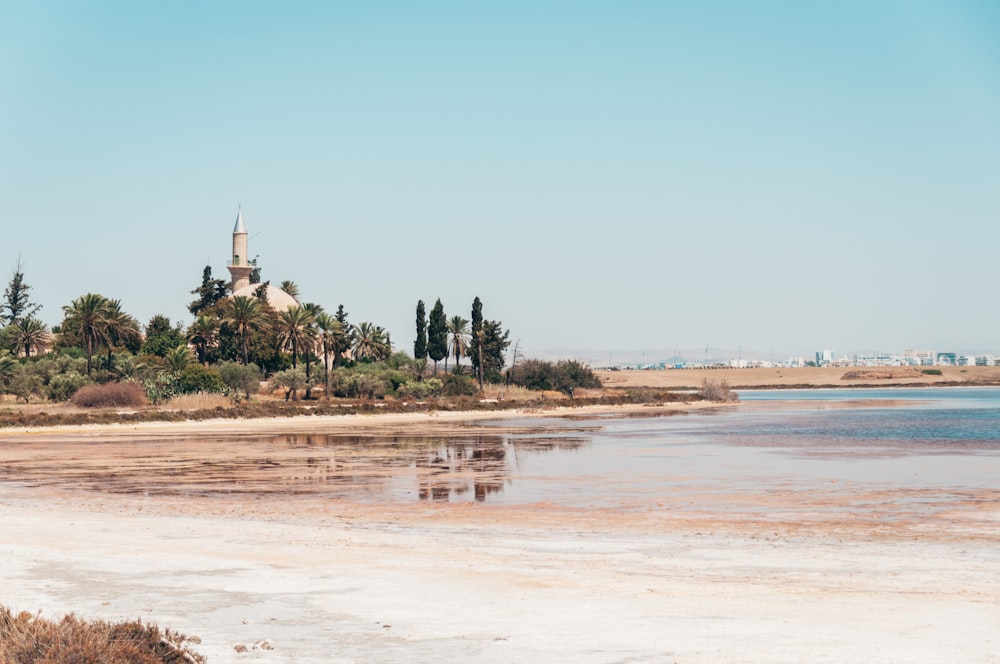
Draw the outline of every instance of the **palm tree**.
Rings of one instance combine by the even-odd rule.
[[[121,309],[121,301],[117,300],[107,300],[106,311],[103,327],[102,335],[108,351],[107,360],[107,370],[112,371],[112,347],[130,344],[142,341],[138,321]]]
[[[337,348],[347,339],[342,324],[333,316],[325,312],[320,312],[315,318],[318,340],[323,352],[324,362],[324,380],[325,390],[324,395],[328,400],[330,392],[330,376],[329,371],[330,365],[329,356],[332,351],[335,356],[335,364],[337,360]]]
[[[355,358],[359,360],[377,361],[386,359],[391,353],[391,345],[387,339],[385,330],[381,327],[369,322],[362,322],[353,329],[353,353]]]
[[[187,337],[188,341],[194,345],[200,362],[208,367],[208,361],[207,354],[209,347],[213,346],[217,340],[218,334],[219,324],[218,320],[209,316],[199,316],[188,329]]]
[[[168,367],[172,372],[179,373],[188,367],[193,358],[191,352],[186,344],[181,344],[167,352],[165,359]]]
[[[83,342],[87,357],[87,373],[89,378],[92,371],[92,357],[94,349],[103,342],[103,331],[107,313],[107,299],[100,295],[92,293],[88,293],[72,301],[70,305],[62,307],[67,317],[63,327],[75,331]]]
[[[0,386],[6,385],[8,381],[12,376],[18,364],[14,357],[11,356],[8,350],[4,349],[0,351]]]
[[[308,327],[310,338],[308,345],[303,347],[303,356],[306,363],[306,369],[307,383],[305,397],[307,400],[311,398],[311,364],[316,358],[316,354],[318,341],[317,336],[316,321],[317,317],[324,313],[322,306],[315,303],[305,303],[301,306],[307,313],[310,319]]]
[[[451,335],[451,350],[455,358],[456,367],[459,366],[461,356],[467,353],[469,344],[469,321],[458,315],[450,317],[446,325],[447,332]],[[447,359],[446,357],[445,371],[447,372]]]
[[[228,300],[225,312],[224,322],[232,327],[241,341],[241,345],[244,365],[248,365],[248,340],[251,332],[262,328],[266,323],[263,309],[260,301],[254,297],[236,296]]]
[[[297,285],[294,281],[287,280],[280,282],[280,289],[289,295],[297,300],[299,296],[299,289]]]
[[[301,306],[294,306],[278,314],[278,343],[281,348],[291,350],[293,368],[297,368],[298,353],[300,349],[306,352],[315,337],[315,330],[313,326],[314,319],[308,308]]]
[[[36,318],[20,318],[14,325],[14,336],[18,348],[23,348],[25,353],[25,357],[30,357],[31,351],[34,349],[37,355],[48,345],[50,338],[47,326]]]

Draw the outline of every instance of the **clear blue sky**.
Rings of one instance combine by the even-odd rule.
[[[591,2],[316,2],[25,2],[0,5],[0,276],[5,285],[20,254],[46,323],[59,323],[62,306],[89,290],[117,299],[143,323],[156,312],[189,323],[186,305],[207,261],[224,278],[238,202],[267,280],[296,280],[305,299],[386,326],[401,349],[412,350],[414,304],[441,298],[448,314],[468,315],[473,296],[483,298],[486,317],[502,319],[529,354],[552,348],[630,349],[714,346],[784,352],[919,348],[1000,351],[1000,2]]]

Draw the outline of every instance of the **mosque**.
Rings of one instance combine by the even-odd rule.
[[[248,233],[240,206],[233,231],[232,248],[232,258],[227,267],[232,277],[231,290],[233,296],[257,297],[257,292],[262,284],[250,283],[250,276],[255,266],[250,261],[248,251]],[[296,299],[284,291],[267,283],[266,290],[267,303],[277,311],[285,311],[300,304]]]

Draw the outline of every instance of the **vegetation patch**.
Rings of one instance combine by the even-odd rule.
[[[113,623],[102,621],[85,621],[71,614],[55,622],[26,612],[15,614],[6,607],[0,606],[0,662],[22,664],[203,664],[207,659],[189,649],[188,645],[201,642],[196,636],[190,639],[181,634],[136,621]]]
[[[914,378],[922,375],[920,370],[915,367],[890,367],[888,368],[867,368],[851,370],[842,375],[841,380],[885,380],[907,378]]]
[[[232,404],[232,400],[227,396],[216,393],[200,392],[198,393],[177,395],[162,405],[165,409],[186,411],[195,410],[213,410],[221,408],[226,409]]]
[[[511,370],[509,376],[511,383],[533,390],[548,390],[557,391],[571,395],[576,388],[601,388],[601,381],[586,365],[574,360],[565,360],[557,362],[551,362],[540,360],[526,360],[517,364]]]
[[[101,385],[87,385],[79,389],[72,397],[71,403],[79,407],[88,408],[108,408],[139,407],[148,405],[149,401],[145,389],[136,383],[108,383]]]
[[[732,390],[727,381],[715,381],[707,379],[703,381],[699,396],[706,400],[716,402],[735,402],[740,400],[736,392]]]

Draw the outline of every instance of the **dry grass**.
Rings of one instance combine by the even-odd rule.
[[[216,393],[201,393],[181,395],[174,397],[162,405],[163,409],[172,410],[189,411],[206,409],[229,408],[232,404],[232,400],[227,396]]]
[[[115,623],[82,620],[71,614],[58,621],[51,621],[26,612],[15,614],[6,607],[0,606],[0,662],[15,664],[63,664],[69,662],[76,664],[202,664],[206,661],[204,657],[189,650],[186,643],[198,641],[167,630],[160,630],[156,625],[145,625],[138,621]]]
[[[530,390],[526,388],[514,385],[508,386],[497,384],[485,384],[479,398],[515,401],[536,401],[545,398],[565,398],[565,396],[557,392],[542,392]]]

